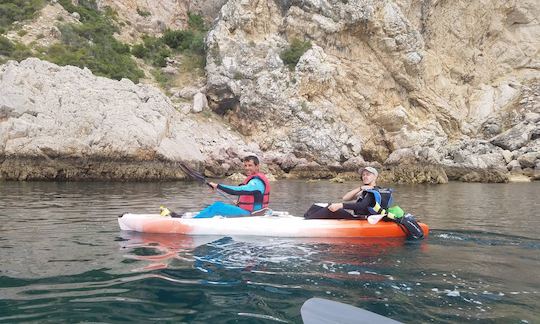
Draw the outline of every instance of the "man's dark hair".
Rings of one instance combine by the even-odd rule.
[[[259,165],[259,161],[258,157],[257,157],[253,155],[249,155],[249,156],[244,157],[242,161],[244,162],[251,161],[256,165]]]

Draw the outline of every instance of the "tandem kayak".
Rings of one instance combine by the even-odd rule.
[[[375,224],[370,224],[365,220],[308,219],[291,215],[285,212],[275,212],[271,215],[238,217],[224,217],[218,216],[211,218],[177,218],[155,214],[135,214],[127,213],[119,216],[118,221],[121,230],[149,233],[197,235],[234,235],[257,236],[286,237],[376,237],[393,238],[406,237],[405,231],[397,224],[393,222],[379,222]],[[430,229],[426,224],[420,223],[426,237]]]

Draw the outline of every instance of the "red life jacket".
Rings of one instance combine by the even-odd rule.
[[[244,185],[254,178],[257,178],[264,182],[265,190],[264,194],[254,195],[242,195],[239,197],[237,205],[241,208],[248,211],[253,212],[255,207],[256,203],[262,204],[262,208],[267,208],[269,203],[270,189],[270,184],[268,178],[264,174],[259,172],[246,178],[241,185]]]

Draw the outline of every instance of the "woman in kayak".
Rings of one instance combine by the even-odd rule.
[[[365,216],[372,214],[369,208],[373,208],[376,203],[375,195],[371,193],[373,190],[377,191],[380,189],[376,183],[378,173],[376,169],[372,167],[366,167],[360,170],[362,185],[353,189],[345,194],[342,199],[346,202],[344,203],[331,203],[325,208],[315,205],[314,205],[308,210],[304,216],[305,218],[314,219],[365,219]],[[346,201],[356,200],[355,202],[348,202]],[[352,214],[347,210],[353,210]]]
[[[239,196],[238,201],[236,205],[227,204],[222,202],[216,202],[199,212],[194,218],[209,218],[217,215],[224,216],[246,216],[251,214],[268,206],[270,193],[270,185],[267,178],[259,169],[259,160],[256,156],[250,155],[243,159],[244,168],[247,178],[238,186],[234,186],[219,184],[212,182],[207,183],[215,190],[219,190],[228,194]]]

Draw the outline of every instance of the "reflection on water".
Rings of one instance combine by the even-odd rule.
[[[397,186],[397,202],[406,210],[412,212],[433,229],[429,238],[421,242],[405,242],[401,240],[353,239],[311,239],[243,237],[197,237],[120,232],[115,218],[123,212],[156,212],[161,204],[180,212],[196,210],[218,198],[199,185],[187,183],[84,183],[0,182],[0,322],[188,322],[301,323],[299,309],[304,301],[314,296],[345,302],[406,322],[463,322],[469,320],[505,322],[536,321],[540,286],[537,271],[540,264],[538,232],[540,220],[537,213],[540,184],[465,184]],[[312,202],[336,201],[355,183],[339,184],[324,182],[284,181],[273,184],[273,208],[301,215]]]

